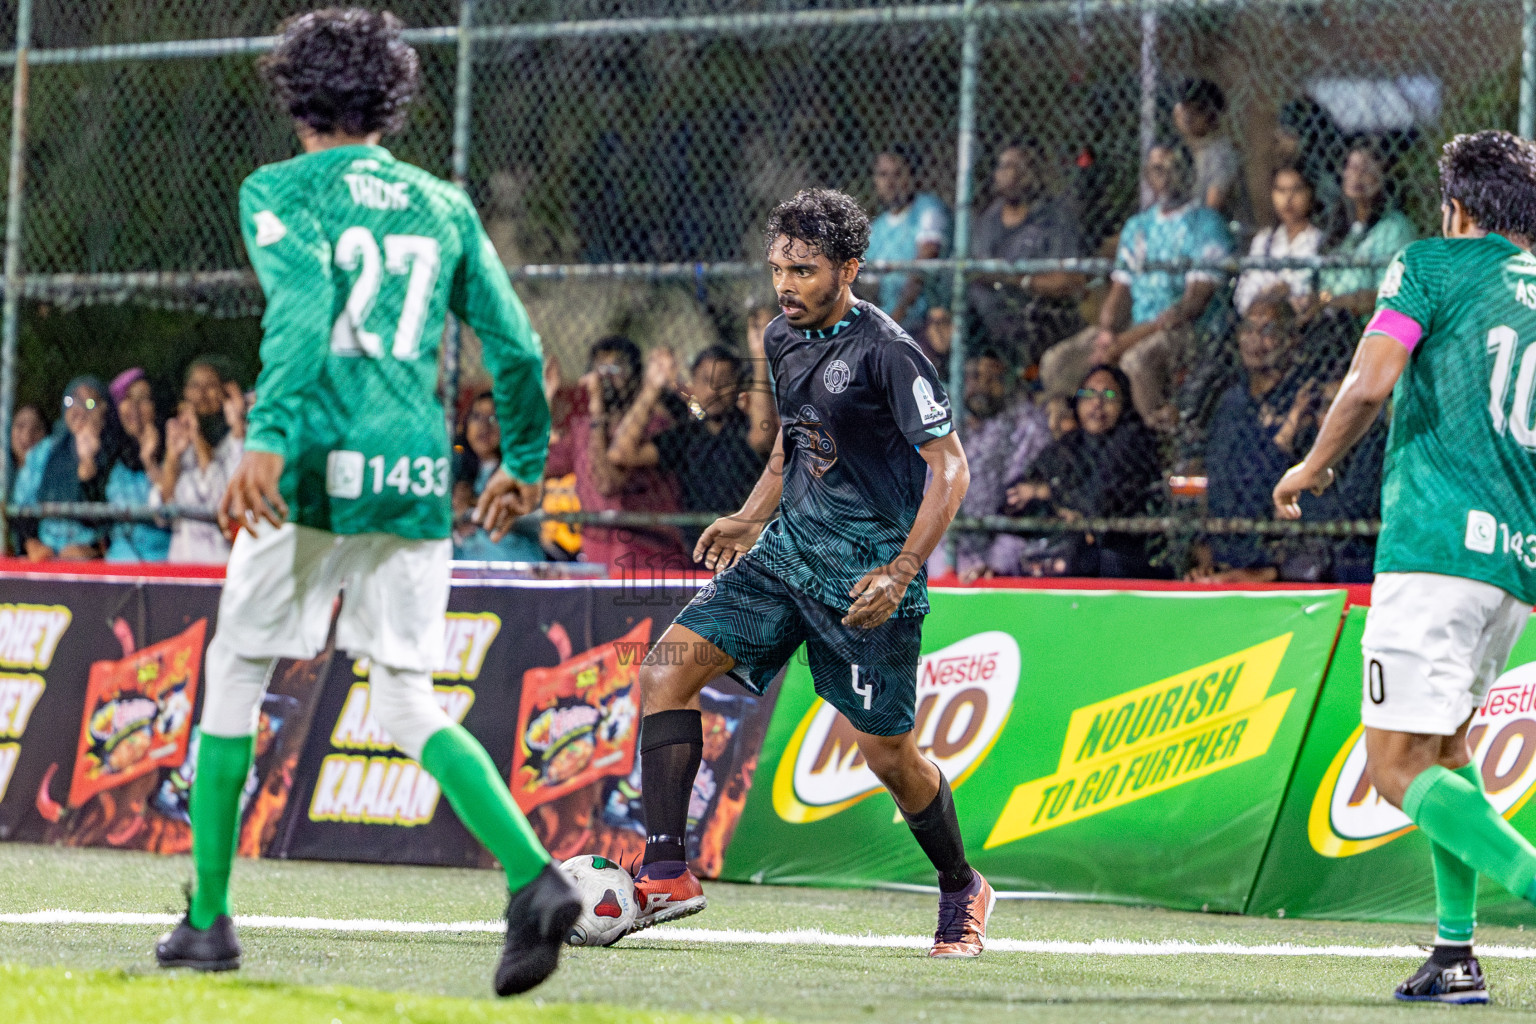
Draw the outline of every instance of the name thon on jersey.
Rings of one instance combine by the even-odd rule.
[[[409,208],[408,184],[404,182],[389,182],[368,173],[348,173],[343,176],[354,204],[377,210],[404,210]]]

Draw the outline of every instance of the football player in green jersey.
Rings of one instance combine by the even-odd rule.
[[[1437,897],[1438,937],[1430,960],[1395,991],[1399,1000],[1487,1003],[1487,988],[1472,949],[1477,876],[1483,874],[1536,903],[1536,851],[1490,804],[1468,746],[1468,728],[1531,615],[1536,596],[1536,431],[1533,385],[1536,380],[1536,260],[1528,250],[1536,239],[1536,146],[1507,132],[1486,131],[1452,138],[1440,159],[1443,237],[1413,242],[1390,264],[1354,361],[1308,456],[1279,481],[1273,496],[1279,518],[1298,519],[1300,494],[1328,487],[1339,458],[1366,433],[1389,396],[1394,402],[1383,484],[1383,525],[1377,548],[1375,585],[1365,631],[1362,715],[1370,780],[1381,797],[1402,810],[1430,841]]]
[[[449,446],[437,385],[438,342],[449,310],[466,321],[482,340],[502,430],[504,459],[482,494],[475,517],[497,537],[538,502],[550,420],[542,388],[540,344],[465,192],[393,157],[378,144],[384,132],[398,129],[418,85],[419,61],[392,14],[329,8],[286,21],[262,69],[296,124],[304,154],[256,170],[240,188],[240,218],[248,252],[266,296],[262,362],[244,455],[219,512],[226,530],[237,529],[208,662],[191,805],[195,880],[187,916],[155,949],[160,964],[218,971],[239,967],[241,954],[227,906],[229,878],[262,695],[277,658],[313,658],[325,645],[335,596],[344,589],[336,645],[370,661],[370,711],[404,753],[421,761],[461,820],[502,863],[511,892],[506,941],[494,981],[499,995],[526,991],[551,974],[580,905],[573,886],[540,845],[485,749],[437,705],[431,675],[442,659],[451,561]]]

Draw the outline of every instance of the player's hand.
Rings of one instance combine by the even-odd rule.
[[[220,504],[218,511],[219,526],[226,537],[232,541],[240,526],[254,527],[258,521],[265,521],[278,528],[286,522],[289,510],[279,491],[279,484],[284,466],[284,456],[249,450],[244,452]]]
[[[865,629],[873,629],[883,624],[898,607],[913,575],[891,566],[885,566],[867,572],[854,586],[849,593],[855,600],[842,621],[842,625]]]
[[[472,521],[480,525],[490,536],[492,540],[498,542],[510,532],[517,518],[528,514],[538,508],[542,500],[542,482],[526,483],[507,473],[504,468],[498,467],[482,491],[471,517]]]
[[[1326,467],[1320,470],[1313,470],[1304,462],[1291,468],[1281,479],[1274,489],[1273,498],[1277,518],[1283,520],[1297,520],[1302,517],[1298,499],[1303,491],[1309,491],[1315,495],[1321,495],[1334,481],[1334,470]]]
[[[765,524],[738,516],[725,516],[717,520],[705,529],[695,547],[693,555],[695,563],[701,563],[712,573],[722,572],[731,566],[753,547]]]

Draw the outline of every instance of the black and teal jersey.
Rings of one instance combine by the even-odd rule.
[[[916,448],[953,430],[948,397],[935,369],[916,344],[891,318],[874,305],[860,300],[837,327],[805,334],[793,329],[781,315],[765,329],[765,347],[784,434],[783,492],[777,517],[767,525],[753,551],[759,562],[791,587],[834,608],[846,610],[852,602],[848,592],[866,572],[894,561],[911,531],[924,491],[927,466]],[[926,573],[921,571],[909,586],[895,615],[910,616],[927,613]]]

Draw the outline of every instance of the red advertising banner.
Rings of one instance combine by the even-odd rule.
[[[196,700],[207,624],[206,619],[199,619],[185,632],[114,661],[97,661],[90,668],[76,759],[67,804],[78,808],[94,794],[126,784],[160,768],[179,766],[185,758]]]

